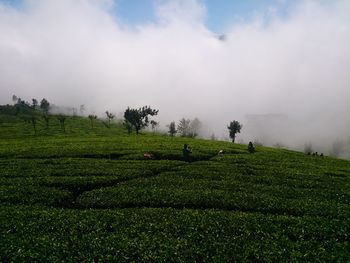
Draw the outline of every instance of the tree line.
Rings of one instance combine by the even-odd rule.
[[[55,117],[58,121],[61,129],[65,134],[66,130],[66,120],[68,115],[60,113],[58,114],[51,114],[50,111],[52,106],[48,100],[44,97],[40,102],[36,99],[34,97],[30,103],[13,94],[12,98],[15,110],[14,114],[21,117],[26,122],[31,123],[35,134],[37,133],[37,122],[41,119],[45,125],[45,129],[49,129],[50,122]],[[159,123],[151,118],[157,116],[160,110],[153,109],[149,106],[144,106],[139,108],[133,108],[127,107],[124,113],[123,126],[130,135],[133,131],[138,135],[142,130],[150,126],[153,131],[159,126]],[[198,136],[202,127],[202,123],[198,118],[190,119],[183,118],[178,121],[177,126],[174,120],[168,126],[168,134],[172,137],[177,136],[193,138]],[[227,127],[229,131],[229,136],[234,144],[236,136],[240,132],[243,126],[237,121],[233,120]],[[105,112],[107,118],[101,122],[108,128],[111,128],[111,124],[116,115],[107,110]],[[97,115],[89,114],[88,118],[90,121],[91,130],[94,128],[94,124],[98,118]],[[81,105],[79,110],[82,115],[85,111],[85,106]],[[76,115],[77,110],[73,110],[73,115]]]

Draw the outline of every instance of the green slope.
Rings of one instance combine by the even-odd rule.
[[[261,261],[284,262],[295,261],[348,262],[350,258],[349,234],[350,230],[350,162],[326,157],[307,156],[298,152],[261,147],[253,154],[248,153],[246,146],[222,142],[169,137],[155,134],[129,135],[117,124],[108,129],[102,122],[96,122],[92,130],[88,119],[74,117],[67,119],[66,133],[62,132],[54,116],[48,130],[39,122],[36,136],[30,123],[26,123],[16,116],[1,114],[0,119],[0,261],[103,262],[202,262],[224,262]],[[191,162],[183,161],[181,148],[186,142],[194,149]],[[145,160],[142,155],[146,152],[154,154],[154,160]],[[224,150],[224,154],[218,155],[219,150]]]

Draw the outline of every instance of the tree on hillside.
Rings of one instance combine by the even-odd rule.
[[[62,115],[64,114],[60,114],[58,115],[57,116],[57,120],[58,118],[62,131],[65,133],[66,132],[65,127],[65,121],[67,117],[68,116]]]
[[[43,98],[40,103],[40,107],[43,112],[43,113],[48,115],[50,107],[50,103],[44,98]]]
[[[36,109],[38,105],[38,101],[34,98],[32,100],[32,105],[31,105],[33,109]]]
[[[179,122],[178,127],[177,125],[177,130],[180,135],[180,136],[185,137],[187,137],[189,135],[190,131],[190,122],[192,122],[188,119],[182,118]]]
[[[108,121],[108,126],[106,127],[110,128],[110,124],[112,119],[114,119],[115,115],[111,113],[108,111],[104,112],[106,113]]]
[[[200,130],[202,125],[199,119],[197,118],[193,119],[193,120],[182,118],[179,122],[177,129],[180,136],[185,137],[189,137],[193,138],[197,136],[198,136]]]
[[[174,121],[172,122],[168,125],[169,130],[168,132],[172,138],[173,137],[174,137],[177,132],[175,123]]]
[[[134,128],[136,132],[136,134],[139,134],[139,131],[144,128],[148,126],[150,122],[149,117],[150,116],[154,116],[158,114],[158,110],[152,109],[151,107],[147,106],[143,106],[142,108],[136,109],[131,109],[129,106],[124,113],[124,124],[127,128],[127,126],[131,127],[130,126]]]
[[[93,124],[94,120],[98,119],[97,118],[97,116],[95,115],[90,114],[88,117],[90,119],[91,125],[92,130],[93,128]]]
[[[51,115],[43,113],[42,117],[44,120],[45,124],[45,128],[48,129],[49,128],[49,124],[50,116]]]
[[[159,126],[159,122],[157,122],[153,120],[150,121],[151,127],[153,132],[155,132],[157,127]]]
[[[197,137],[199,133],[202,126],[202,125],[198,118],[194,118],[196,119],[191,120],[189,128],[189,132],[188,136],[193,138]]]
[[[33,127],[34,133],[36,136],[37,132],[36,126],[37,122],[37,118],[35,114],[32,114],[30,118],[30,121]]]
[[[131,123],[126,120],[124,120],[123,124],[127,130],[128,134],[131,134],[133,129],[133,127]]]
[[[13,103],[16,104],[18,100],[18,97],[15,95],[13,95],[12,98]]]
[[[229,135],[232,140],[233,144],[235,141],[236,135],[238,132],[239,134],[243,126],[244,125],[242,125],[237,121],[235,120],[231,122],[230,123],[228,127],[227,125],[227,127],[229,131]]]

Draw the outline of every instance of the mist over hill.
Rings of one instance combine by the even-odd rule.
[[[342,141],[346,153],[349,145],[350,124],[349,89],[350,77],[348,73],[350,66],[350,1],[300,1],[283,17],[278,16],[272,8],[265,13],[258,14],[254,20],[230,24],[224,32],[211,32],[204,23],[208,12],[202,1],[190,0],[159,1],[155,6],[156,21],[134,27],[124,23],[113,13],[113,1],[82,1],[64,0],[60,1],[25,0],[19,8],[0,1],[0,104],[8,104],[13,93],[27,99],[44,97],[58,105],[67,106],[86,104],[89,112],[102,116],[106,110],[111,110],[121,116],[127,106],[138,107],[149,105],[160,110],[159,119],[163,128],[172,121],[177,121],[181,118],[199,118],[203,123],[203,136],[208,137],[213,133],[220,139],[228,138],[226,125],[235,119],[243,123],[242,134],[237,138],[245,141],[257,140],[267,145],[282,144],[291,148],[303,149],[305,143],[312,143],[316,151],[330,152],[335,142]],[[280,120],[262,117],[252,121],[250,114],[265,116],[287,116]]]

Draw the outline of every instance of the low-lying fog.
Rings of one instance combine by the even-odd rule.
[[[236,140],[259,141],[266,145],[282,145],[303,150],[305,143],[312,143],[314,151],[329,153],[335,146],[344,145],[341,156],[350,157],[350,1],[299,1],[282,19],[273,8],[250,21],[237,22],[226,28],[223,38],[216,32],[212,32],[205,26],[206,8],[200,1],[192,0],[159,1],[155,9],[157,21],[135,26],[123,24],[113,11],[113,0],[25,0],[21,6],[13,7],[0,1],[0,104],[10,103],[13,94],[28,100],[32,98],[40,99],[44,97],[58,105],[77,106],[85,104],[88,112],[102,115],[106,109],[121,114],[127,106],[136,107],[148,105],[160,110],[158,119],[163,127],[183,117],[190,118],[198,117],[203,123],[203,136],[209,137],[213,132],[220,140],[228,137],[226,125],[233,120],[239,120],[243,125],[242,132]]]

